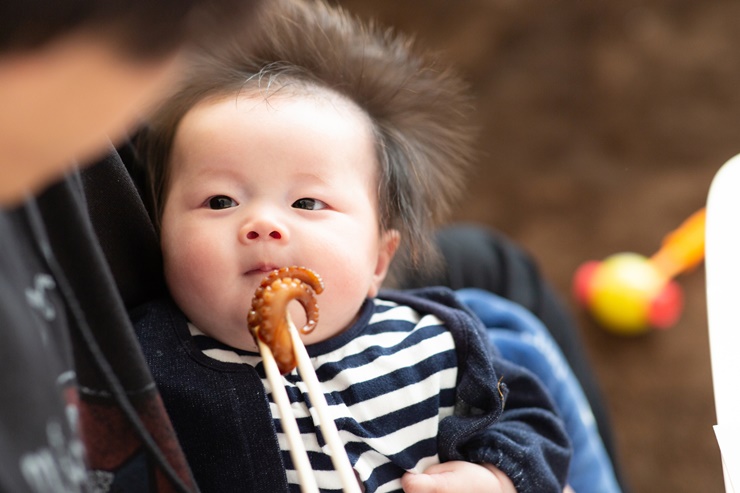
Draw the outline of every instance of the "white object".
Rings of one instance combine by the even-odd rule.
[[[294,325],[290,322],[290,330],[299,372],[307,388],[311,402],[318,414],[321,431],[331,453],[331,459],[335,469],[340,476],[344,493],[360,493],[359,485],[340,437],[315,371],[306,350]]]
[[[302,493],[318,493],[319,490],[312,472],[312,468],[307,455],[295,417],[292,413],[288,396],[282,380],[282,377],[270,348],[256,337],[264,365],[266,375],[272,389],[273,399],[278,408],[281,420],[281,425],[288,441],[291,457],[298,475]]]
[[[729,160],[717,173],[711,185],[707,201],[705,262],[708,320],[712,372],[717,420],[715,431],[721,452],[726,493],[740,491],[740,370],[740,154]]]
[[[329,447],[332,463],[341,480],[344,493],[360,493],[360,488],[331,414],[326,400],[308,354],[293,323],[288,314],[289,329],[292,340],[299,373],[307,387],[309,397],[318,414],[321,431]],[[319,492],[312,470],[296,421],[291,409],[288,396],[283,383],[282,377],[269,347],[257,338],[267,377],[272,389],[273,399],[278,408],[282,427],[290,447],[290,454],[298,474],[302,493]]]

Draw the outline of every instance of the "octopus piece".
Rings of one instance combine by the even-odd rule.
[[[289,330],[288,305],[292,300],[298,301],[305,309],[307,322],[299,331],[305,335],[314,330],[318,321],[318,308],[314,294],[320,294],[324,288],[323,282],[317,274],[308,268],[293,266],[275,270],[267,275],[256,290],[252,302],[252,306],[248,316],[248,326],[253,337],[267,345],[272,352],[281,374],[287,374],[296,367],[297,363]]]

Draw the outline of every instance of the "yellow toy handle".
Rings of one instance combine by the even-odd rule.
[[[669,279],[698,266],[704,260],[705,238],[705,226],[706,210],[702,208],[687,219],[675,230],[668,234],[664,239],[660,249],[650,259],[654,266]]]

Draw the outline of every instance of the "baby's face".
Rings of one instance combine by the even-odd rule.
[[[161,238],[167,283],[176,302],[198,329],[232,346],[255,350],[245,322],[254,290],[269,270],[298,264],[312,269],[324,278],[325,290],[317,299],[321,316],[316,330],[303,338],[306,343],[318,342],[339,333],[352,323],[365,297],[375,295],[395,250],[396,234],[380,234],[376,193],[378,168],[370,124],[360,110],[338,97],[325,94],[305,96],[241,97],[201,103],[190,111],[182,121],[175,139],[171,161],[172,173],[162,219]],[[293,319],[299,324],[305,320],[297,307],[292,308]]]

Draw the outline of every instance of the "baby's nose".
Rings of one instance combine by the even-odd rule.
[[[246,237],[247,239],[252,240],[258,239],[261,236],[259,232],[255,230],[251,230],[247,232]],[[282,238],[282,234],[278,231],[277,230],[273,230],[267,235],[271,238],[276,239],[278,240]]]
[[[262,215],[260,217],[251,219],[244,223],[240,229],[239,236],[241,241],[245,243],[251,243],[259,241],[268,241],[280,240],[284,241],[288,239],[288,234],[287,227],[276,218],[272,216]]]

